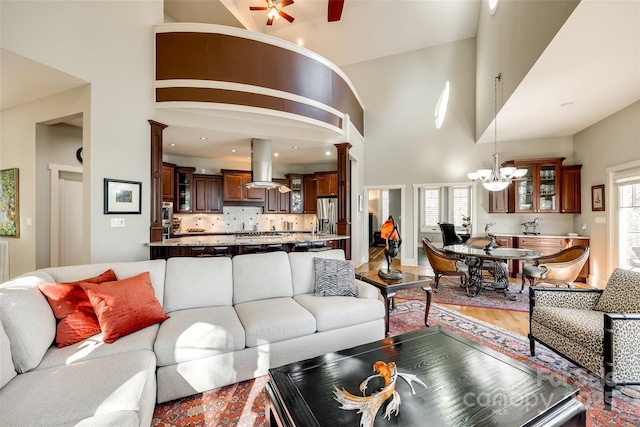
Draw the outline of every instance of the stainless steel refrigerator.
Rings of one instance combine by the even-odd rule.
[[[336,234],[337,218],[337,198],[333,197],[328,198],[318,198],[317,201],[317,211],[316,211],[318,223],[318,232],[321,234]]]

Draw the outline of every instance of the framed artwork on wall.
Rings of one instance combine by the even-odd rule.
[[[605,199],[604,184],[592,186],[591,190],[592,202],[592,211],[605,211]]]
[[[0,170],[0,236],[15,237],[20,237],[19,216],[19,168],[10,168],[12,169]]]
[[[104,214],[141,214],[141,182],[104,178]]]

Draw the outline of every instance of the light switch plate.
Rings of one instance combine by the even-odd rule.
[[[117,227],[124,227],[125,225],[125,219],[123,218],[111,218],[111,226],[112,228]]]

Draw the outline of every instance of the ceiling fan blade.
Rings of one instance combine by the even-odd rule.
[[[328,0],[328,22],[335,22],[340,20],[344,4],[344,0]]]
[[[282,8],[289,5],[293,4],[295,2],[292,0],[284,0],[277,4],[277,7]]]
[[[266,7],[261,7],[251,6],[250,9],[252,11],[264,11],[269,9]]]
[[[274,18],[272,17],[268,17],[266,24],[267,25],[272,25],[273,23]]]
[[[282,11],[278,11],[278,14],[284,18],[291,23],[294,21],[294,18]]]

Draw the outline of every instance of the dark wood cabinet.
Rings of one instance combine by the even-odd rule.
[[[563,166],[561,173],[561,213],[581,213],[581,165],[571,165],[569,166]]]
[[[292,190],[289,194],[290,202],[290,213],[304,213],[304,200],[305,196],[304,189],[304,175],[298,174],[287,174],[288,182],[288,187]]]
[[[163,162],[162,169],[161,179],[162,183],[162,202],[175,202],[175,169],[176,165],[171,163]]]
[[[195,171],[195,167],[188,167],[176,166],[175,171],[175,193],[174,212],[181,213],[191,213],[193,208],[192,201],[192,195],[193,187],[192,189],[193,174]]]
[[[316,172],[316,197],[337,197],[338,193],[338,179],[337,172]]]
[[[193,177],[193,212],[206,213],[223,213],[222,192],[222,176],[194,174]]]
[[[223,178],[223,200],[226,202],[244,202],[265,203],[265,190],[262,188],[244,188],[242,185],[252,181],[252,175],[251,171],[222,170]]]
[[[513,213],[515,210],[515,189],[513,183],[505,189],[501,191],[493,192],[489,192],[489,213]]]
[[[289,192],[281,193],[278,188],[274,188],[266,190],[265,213],[290,213],[290,196]],[[272,181],[283,185],[288,186],[289,182],[288,180],[277,179],[273,179]]]
[[[317,209],[317,191],[316,178],[315,174],[308,174],[304,175],[303,182],[303,193],[304,197],[303,199],[304,213],[316,213]]]

